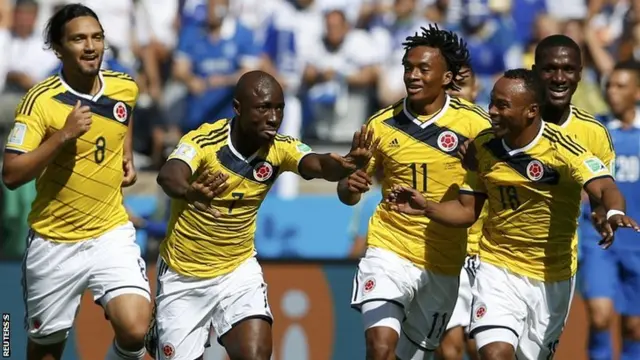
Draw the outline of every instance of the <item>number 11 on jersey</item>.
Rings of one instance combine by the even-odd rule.
[[[427,191],[427,163],[413,163],[409,165],[412,171],[412,187],[417,190],[423,192]]]

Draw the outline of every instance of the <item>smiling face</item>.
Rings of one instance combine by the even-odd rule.
[[[284,98],[283,91],[280,85],[276,81],[261,80],[239,99],[234,99],[234,110],[238,117],[242,133],[248,136],[251,141],[255,141],[264,144],[273,141],[282,122],[285,103]]]
[[[90,16],[80,16],[69,21],[65,24],[62,38],[59,45],[55,45],[54,49],[57,55],[61,60],[65,68],[65,71],[69,71],[87,76],[96,76],[100,69],[104,53],[105,46],[104,39],[104,32],[98,20]]]
[[[582,68],[581,55],[577,50],[568,47],[558,46],[549,48],[543,51],[539,59],[537,59],[534,68],[540,79],[544,84],[546,88],[546,103],[557,108],[563,108],[570,105],[572,97],[576,90],[581,77]]]
[[[408,50],[403,58],[404,74],[404,81],[408,99],[413,104],[418,104],[422,105],[432,103],[443,92],[445,87],[452,81],[452,72],[448,70],[446,62],[439,49],[426,46],[417,46]]]
[[[534,100],[530,92],[527,90],[523,80],[519,79],[511,79],[503,77],[496,82],[491,93],[491,100],[489,106],[489,113],[492,123],[492,128],[498,138],[502,138],[509,135],[518,134],[522,133],[532,122],[537,116],[538,108],[537,104],[534,104]]]

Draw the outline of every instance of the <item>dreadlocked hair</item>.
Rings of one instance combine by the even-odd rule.
[[[461,70],[463,66],[469,66],[470,57],[466,42],[454,32],[439,29],[437,25],[430,24],[428,28],[421,27],[421,35],[416,32],[414,36],[408,36],[402,44],[405,50],[405,53],[414,48],[420,46],[425,46],[439,49],[447,65],[447,70],[452,72],[452,79],[459,79],[467,77],[469,74],[462,74]],[[459,91],[460,87],[452,80],[446,87],[447,90]]]

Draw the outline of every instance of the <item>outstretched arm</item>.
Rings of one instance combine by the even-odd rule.
[[[335,182],[347,177],[357,170],[366,166],[371,158],[373,153],[373,149],[377,144],[373,139],[373,132],[369,130],[363,125],[360,131],[355,133],[352,143],[351,151],[344,157],[334,153],[322,154],[316,154],[312,153],[305,156],[301,159],[299,166],[300,175],[306,179],[321,178],[326,180]]]
[[[446,226],[460,228],[467,228],[473,225],[479,217],[487,196],[481,193],[461,192],[458,199],[439,203],[427,200],[420,192],[412,188],[404,186],[396,186],[390,194],[387,201],[392,209],[403,213],[415,215],[422,215],[426,216],[432,220]]]

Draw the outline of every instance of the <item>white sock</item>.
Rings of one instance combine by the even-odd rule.
[[[139,350],[135,351],[128,351],[123,349],[119,346],[115,340],[114,340],[107,353],[105,360],[143,360],[146,352],[146,350],[144,347]]]

